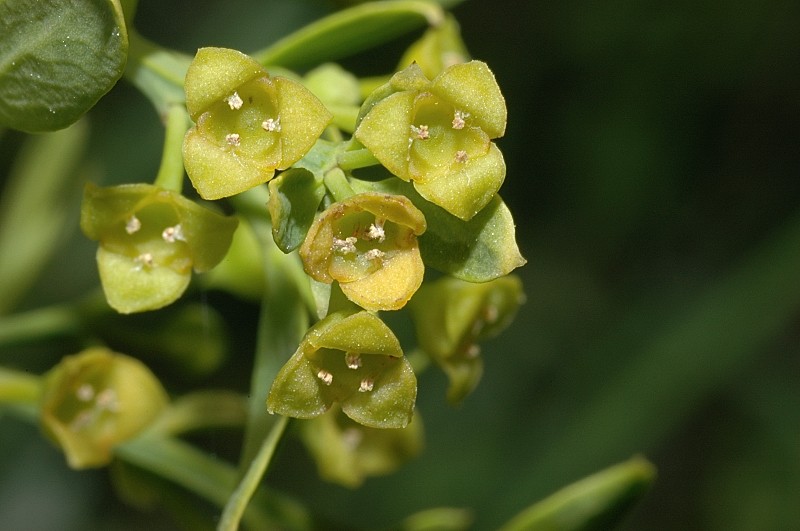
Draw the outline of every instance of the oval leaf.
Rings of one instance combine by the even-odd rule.
[[[107,92],[123,74],[128,51],[128,38],[119,2],[110,0],[6,0],[0,4],[0,123],[29,132],[51,131],[63,128],[75,122]]]

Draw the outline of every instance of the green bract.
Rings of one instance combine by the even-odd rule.
[[[111,460],[113,447],[135,436],[152,422],[168,401],[165,390],[149,369],[136,359],[101,348],[90,348],[76,355],[66,357],[46,375],[41,406],[41,421],[43,429],[65,452],[69,466],[73,468],[86,468],[106,465]]]
[[[382,99],[376,102],[371,98],[364,104],[367,111],[355,132],[355,137],[366,146],[387,169],[400,178],[412,182],[420,195],[462,219],[469,220],[493,198],[504,180],[506,168],[502,154],[491,140],[503,135],[506,127],[506,111],[505,102],[493,75],[485,63],[476,61],[450,66],[431,81],[426,78],[418,65],[413,64],[394,76],[387,87],[376,89]]]
[[[299,250],[305,271],[317,281],[331,283],[336,279],[346,297],[367,310],[395,310],[403,307],[420,285],[424,275],[424,267],[416,238],[426,230],[425,217],[405,196],[376,193],[362,193],[333,204],[313,224]]]
[[[120,313],[129,313],[160,308],[176,300],[184,291],[190,282],[192,269],[199,272],[210,270],[225,256],[238,222],[236,218],[223,216],[196,204],[177,193],[150,184],[134,184],[103,188],[90,184],[85,188],[81,214],[81,227],[86,236],[100,242],[97,258],[101,282],[109,304]]]
[[[303,423],[300,428],[302,440],[315,459],[320,475],[323,479],[349,487],[359,487],[367,477],[387,474],[394,471],[411,458],[417,455],[422,448],[423,430],[419,415],[415,414],[409,425],[401,429],[375,429],[358,424],[342,414],[340,409],[334,406],[328,413]]]
[[[272,79],[259,63],[238,51],[224,48],[201,48],[189,67],[185,80],[187,110],[196,125],[186,133],[183,149],[185,166],[192,183],[203,198],[216,199],[233,195],[247,190],[272,178],[276,170],[285,169],[301,158],[313,145],[333,116],[312,93],[295,81],[277,76]]]
[[[442,368],[449,378],[448,400],[454,403],[459,402],[471,392],[479,382],[483,368],[478,342],[496,335],[510,323],[524,299],[520,278],[514,276],[505,276],[486,283],[472,283],[453,278],[445,278],[422,287],[411,301],[410,306],[420,345]]]
[[[269,412],[299,418],[315,418],[327,411],[337,402],[348,417],[363,425],[378,428],[403,428],[411,421],[416,395],[416,378],[394,334],[376,315],[365,311],[355,313],[340,312],[332,314],[321,320],[308,331],[295,353],[278,373],[269,394],[267,405]]]

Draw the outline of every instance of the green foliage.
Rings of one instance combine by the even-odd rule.
[[[52,131],[66,127],[75,122],[105,95],[122,75],[127,59],[128,39],[126,26],[118,0],[5,0],[0,5],[0,103],[0,124],[31,132]]]

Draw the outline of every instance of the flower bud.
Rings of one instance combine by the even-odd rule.
[[[353,421],[341,412],[335,405],[330,411],[316,418],[303,422],[300,426],[300,437],[316,462],[320,476],[325,480],[353,488],[360,486],[367,477],[389,474],[421,451],[423,442],[423,430],[419,415],[415,414],[407,427],[398,429],[378,429],[364,426]]]
[[[493,198],[505,178],[505,163],[501,153],[491,140],[504,135],[506,124],[506,108],[504,99],[492,73],[484,62],[471,61],[467,63],[451,65],[429,82],[418,65],[413,64],[395,75],[389,83],[394,92],[376,102],[370,97],[365,104],[370,106],[354,134],[390,172],[404,180],[413,182],[416,189],[424,198],[462,219],[469,220]]]
[[[91,348],[73,356],[66,357],[46,375],[41,408],[41,421],[43,429],[65,452],[69,466],[76,469],[104,466],[109,463],[115,446],[137,435],[153,421],[168,401],[167,394],[151,371],[136,359],[101,348]]]
[[[420,285],[424,275],[424,267],[416,238],[426,230],[425,217],[405,196],[370,192],[356,195],[330,206],[312,225],[299,251],[306,272],[316,280],[326,283],[338,281],[343,292],[351,301],[368,310],[395,310],[403,307]]]
[[[86,236],[100,242],[97,259],[101,282],[109,305],[122,314],[155,309],[168,305],[180,297],[190,282],[192,269],[199,272],[210,270],[225,256],[238,222],[235,217],[227,217],[200,206],[177,193],[147,184],[133,184],[102,188],[89,184],[85,188],[81,214],[81,227]]]
[[[416,397],[416,378],[394,334],[376,315],[365,311],[354,313],[339,312],[330,315],[320,321],[309,330],[295,353],[278,373],[268,396],[267,405],[269,412],[304,419],[315,418],[329,410],[334,403],[338,403],[345,415],[360,424],[376,428],[402,428],[410,422]]]
[[[444,370],[450,381],[448,400],[453,403],[458,403],[475,389],[484,370],[478,342],[499,334],[513,319],[519,306],[524,300],[521,282],[517,276],[506,276],[484,283],[472,283],[448,277],[422,287],[410,302],[410,307],[420,345]]]
[[[264,68],[253,59],[235,50],[220,48],[200,48],[188,69],[185,84],[187,110],[196,125],[186,133],[183,149],[185,166],[190,179],[201,196],[206,199],[216,199],[237,194],[270,180],[277,169],[286,169],[305,155],[333,117],[316,97],[299,83],[284,77],[270,77]]]

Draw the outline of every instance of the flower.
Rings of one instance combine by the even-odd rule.
[[[424,198],[463,220],[469,220],[493,198],[505,178],[505,163],[500,151],[491,140],[504,135],[506,124],[505,102],[493,75],[485,63],[477,61],[449,66],[432,80],[428,80],[416,63],[395,74],[389,84],[376,90],[377,96],[368,99],[364,107],[366,111],[354,135],[393,174],[406,181],[412,181],[416,189]]]
[[[312,225],[300,249],[300,255],[307,273],[320,282],[331,283],[336,279],[347,298],[368,310],[395,310],[402,307],[419,287],[424,275],[424,267],[418,247],[417,236],[425,232],[426,224],[424,216],[405,196],[368,192],[352,196],[330,206]]]
[[[101,348],[90,348],[76,355],[66,357],[46,374],[41,408],[41,423],[43,429],[65,452],[69,466],[77,469],[103,466],[109,463],[115,446],[136,436],[156,418],[168,401],[166,392],[151,371],[136,359]]]
[[[354,312],[338,312],[329,315],[309,329],[297,350],[278,373],[268,396],[267,405],[269,412],[305,419],[318,417],[328,411],[334,403],[338,403],[345,415],[362,425],[378,428],[404,428],[411,420],[417,391],[416,378],[394,334],[377,316],[366,311]]]
[[[200,206],[177,193],[150,184],[132,184],[102,188],[89,183],[85,188],[81,214],[81,227],[86,236],[101,243],[96,254],[100,278],[108,303],[121,314],[155,309],[168,305],[181,296],[190,282],[192,269],[199,272],[210,270],[225,256],[238,222],[235,217],[227,217]]]
[[[313,94],[299,83],[281,76],[271,77],[259,63],[238,51],[224,48],[200,48],[186,73],[185,86],[187,110],[196,124],[185,136],[183,150],[185,166],[190,179],[201,196],[206,199],[217,199],[237,194],[272,179],[276,170],[286,169],[308,152],[332,118],[331,114]]]

